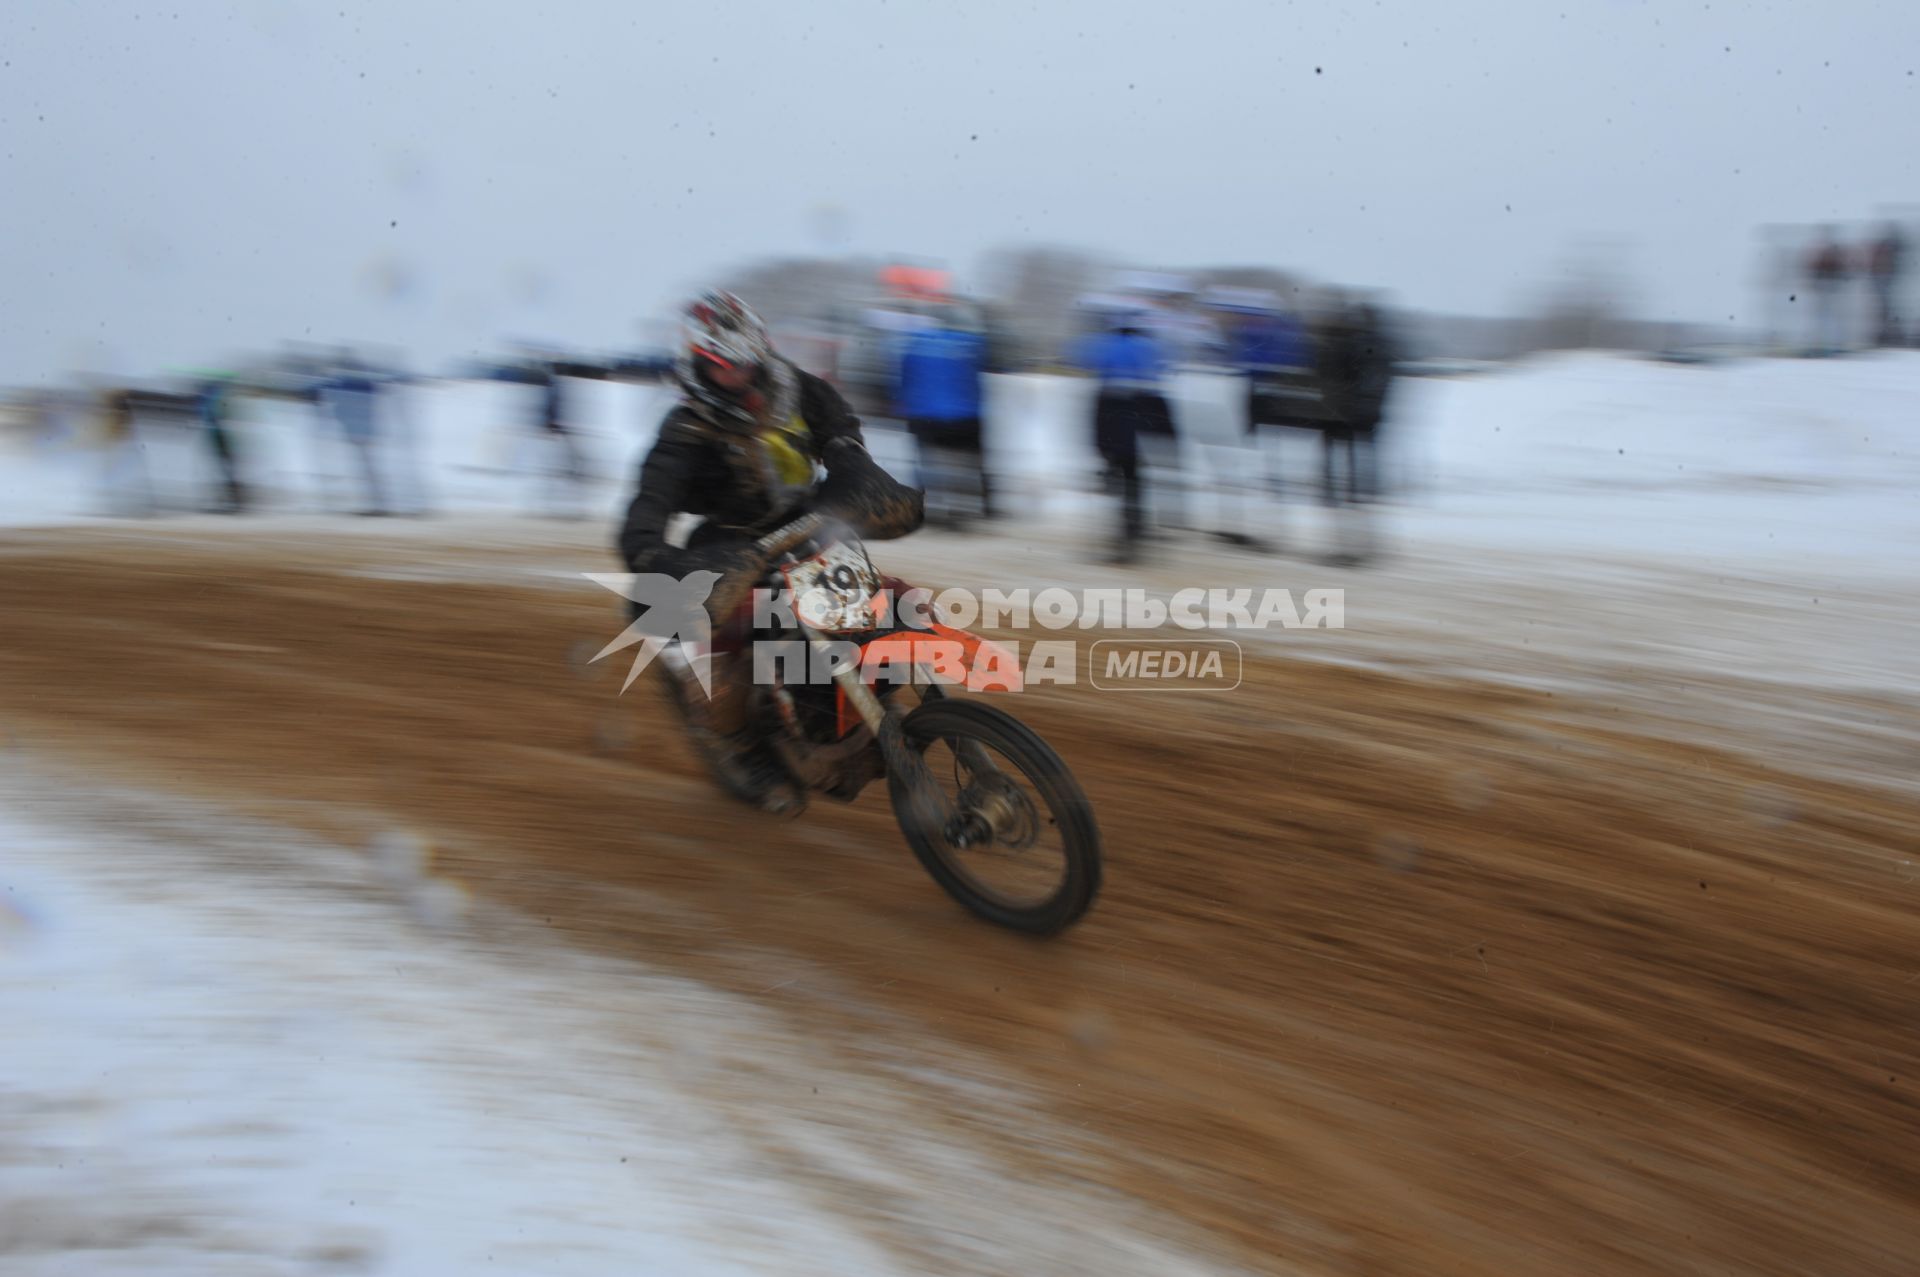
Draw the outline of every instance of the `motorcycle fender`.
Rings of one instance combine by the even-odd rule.
[[[1000,645],[966,631],[932,622],[928,631],[899,632],[876,639],[863,646],[863,665],[873,660],[885,660],[890,663],[905,662],[932,670],[941,656],[950,656],[956,645],[967,670],[964,685],[967,690],[977,692],[1022,691],[1023,683],[1015,653]]]

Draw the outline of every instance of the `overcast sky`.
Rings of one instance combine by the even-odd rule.
[[[1758,224],[1859,219],[1920,195],[1920,4],[1678,2],[1654,0],[1401,0],[1241,4],[888,0],[665,4],[628,0],[512,5],[465,0],[133,4],[101,0],[11,0],[0,14],[0,145],[6,176],[0,223],[0,381],[31,381],[94,365],[136,374],[298,338],[401,342],[428,364],[515,335],[617,347],[678,291],[748,257],[819,250],[841,209],[840,247],[939,258],[966,272],[992,246],[1036,240],[1084,245],[1143,264],[1274,263],[1338,282],[1384,286],[1409,305],[1490,314],[1518,308],[1577,241],[1624,238],[1647,313],[1710,320],[1753,316]]]

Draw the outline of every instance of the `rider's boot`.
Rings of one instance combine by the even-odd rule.
[[[665,662],[693,744],[707,763],[717,782],[732,796],[773,815],[796,816],[807,807],[805,796],[770,746],[749,721],[749,685],[738,668],[739,656],[712,655],[695,658],[710,662],[708,688],[702,689],[692,663],[684,659]]]

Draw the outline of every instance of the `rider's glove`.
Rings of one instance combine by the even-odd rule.
[[[872,540],[885,540],[905,536],[921,527],[924,517],[923,493],[898,482],[873,460],[862,444],[850,438],[839,438],[829,444],[822,458],[828,473],[816,491],[813,506],[820,513],[847,523],[862,537]]]

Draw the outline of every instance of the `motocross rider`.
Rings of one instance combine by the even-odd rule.
[[[808,510],[832,515],[874,540],[902,536],[920,527],[921,495],[896,483],[867,454],[859,421],[834,387],[776,354],[761,320],[731,293],[707,292],[686,307],[675,371],[681,398],[670,410],[645,461],[618,539],[619,553],[632,573],[660,573],[680,578],[701,570],[721,574],[705,604],[716,631],[725,625],[769,566],[753,541]],[[729,793],[772,813],[794,814],[805,799],[780,761],[750,723],[751,653],[744,651],[712,651],[708,693],[701,691],[685,649],[675,646],[662,662],[694,743]],[[669,543],[667,527],[677,513],[701,518],[682,547]]]

